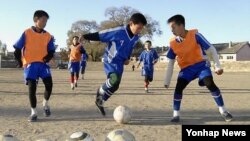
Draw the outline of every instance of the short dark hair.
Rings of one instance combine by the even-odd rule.
[[[72,39],[77,38],[79,39],[79,36],[76,36],[76,35],[72,37]]]
[[[178,14],[176,15],[175,15],[169,18],[167,22],[170,23],[170,22],[174,22],[179,25],[183,24],[185,27],[185,20],[184,16]]]
[[[149,40],[145,41],[145,43],[150,43],[148,44],[152,45],[152,42]]]
[[[33,18],[38,17],[36,18],[40,18],[44,16],[48,18],[49,20],[49,16],[48,13],[43,10],[39,10],[35,11]]]
[[[144,25],[148,24],[147,23],[147,21],[144,15],[140,13],[135,13],[131,16],[130,21],[131,21],[135,24],[140,24],[140,23]]]

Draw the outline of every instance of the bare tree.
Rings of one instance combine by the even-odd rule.
[[[84,34],[91,32],[95,32],[99,30],[102,30],[111,28],[123,25],[127,25],[129,22],[130,17],[135,13],[139,12],[139,11],[133,8],[125,6],[121,7],[111,7],[106,9],[105,14],[105,15],[108,19],[101,22],[99,26],[96,22],[97,21],[91,21],[83,20],[77,21],[73,23],[71,28],[68,32],[67,46],[69,47],[72,43],[72,37],[76,35],[78,36]],[[99,61],[104,52],[105,46],[106,45],[99,42],[93,42],[89,43],[85,43],[84,46],[87,52],[91,57],[93,62],[94,61]],[[146,38],[150,39],[155,35],[160,35],[163,33],[160,29],[159,22],[154,20],[149,16],[145,15],[146,18],[148,23],[143,30],[141,34],[143,36]],[[139,53],[143,48],[143,44],[140,42],[138,42],[133,53],[133,55],[138,55]]]
[[[130,17],[135,13],[139,12],[139,11],[133,8],[125,6],[118,8],[117,7],[113,7],[107,8],[105,12],[105,16],[109,18],[108,20],[101,22],[100,28],[103,29],[113,28],[114,27],[128,24],[129,22]],[[159,35],[163,34],[162,33],[162,31],[160,29],[159,22],[151,18],[150,16],[146,15],[145,16],[146,18],[148,23],[143,30],[141,34],[141,35],[146,37],[146,38],[150,39],[152,38],[154,34]]]

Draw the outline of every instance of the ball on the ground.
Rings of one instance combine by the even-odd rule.
[[[20,141],[18,139],[11,135],[0,135],[0,141]]]
[[[94,141],[94,138],[89,135],[88,133],[83,132],[79,131],[81,132],[76,132],[70,135],[70,138],[66,141]]]
[[[121,124],[125,124],[127,123],[131,120],[132,114],[131,109],[126,106],[119,106],[117,107],[116,107],[113,113],[113,117],[115,120],[117,122]]]
[[[116,129],[118,130],[114,130],[109,133],[105,140],[106,141],[136,141],[134,135],[128,131],[124,129]]]

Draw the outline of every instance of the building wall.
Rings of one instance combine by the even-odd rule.
[[[250,61],[250,45],[248,44],[247,44],[241,48],[237,53],[237,59],[236,57],[237,61]]]
[[[220,54],[219,56],[219,60],[222,61],[236,61],[236,54]]]

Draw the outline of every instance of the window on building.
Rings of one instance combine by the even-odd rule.
[[[233,58],[233,56],[227,56],[228,61],[229,60],[232,60]]]

